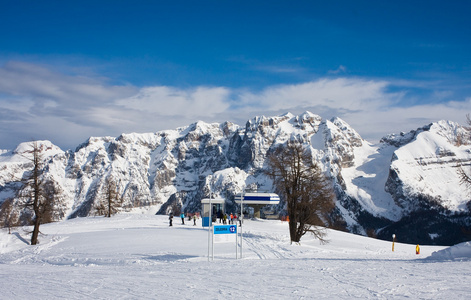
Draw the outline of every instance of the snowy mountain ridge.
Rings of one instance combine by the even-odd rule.
[[[246,188],[256,188],[260,191],[273,191],[272,181],[264,174],[267,154],[278,145],[294,139],[311,148],[312,155],[333,182],[337,198],[336,208],[329,225],[356,233],[375,235],[386,240],[394,232],[410,231],[411,224],[418,228],[410,239],[428,243],[454,243],[469,239],[465,233],[450,235],[450,231],[470,232],[470,206],[468,190],[460,182],[457,166],[470,166],[471,148],[468,129],[449,121],[439,121],[410,132],[385,136],[378,145],[368,143],[350,126],[338,117],[327,121],[309,111],[297,116],[289,113],[273,117],[258,116],[246,122],[245,128],[228,122],[211,124],[200,121],[185,127],[153,133],[139,133],[123,134],[118,137],[91,137],[74,150],[63,151],[48,141],[39,141],[45,163],[45,175],[52,179],[61,187],[64,218],[82,217],[94,214],[94,204],[102,198],[106,178],[111,176],[115,181],[125,209],[146,208],[151,212],[167,213],[172,206],[182,207],[185,212],[200,211],[200,200],[212,194],[224,197],[229,210],[235,210],[234,195]],[[0,152],[0,202],[14,195],[18,182],[32,166],[26,157],[31,148],[30,143],[22,143],[14,151]],[[20,207],[21,199],[15,202]],[[429,219],[423,215],[433,215]]]

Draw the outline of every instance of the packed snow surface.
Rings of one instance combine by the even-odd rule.
[[[144,299],[350,299],[354,298],[395,299],[409,298],[414,299],[470,299],[469,283],[471,278],[471,244],[466,242],[452,247],[420,246],[420,254],[416,254],[416,245],[396,243],[393,253],[392,243],[328,229],[329,244],[321,244],[310,235],[304,236],[300,244],[290,244],[287,223],[273,220],[246,220],[243,225],[242,258],[236,259],[235,242],[216,243],[214,247],[214,260],[208,261],[208,232],[198,220],[196,227],[188,219],[183,226],[179,218],[174,218],[174,226],[169,228],[167,217],[145,214],[124,214],[109,218],[97,217],[79,218],[41,226],[40,245],[29,246],[30,228],[16,228],[10,235],[4,228],[0,233],[0,299]]]

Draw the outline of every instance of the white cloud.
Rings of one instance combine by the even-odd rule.
[[[228,89],[221,87],[199,87],[192,89],[185,90],[181,89],[163,86],[150,87],[142,88],[137,94],[127,98],[118,100],[115,103],[119,106],[139,111],[153,112],[157,114],[178,116],[191,115],[195,117],[209,117],[227,110],[229,106],[228,101],[228,97],[230,93]]]
[[[379,81],[356,79],[338,78],[336,79],[321,79],[316,81],[293,85],[282,85],[268,88],[257,94],[246,92],[240,96],[241,101],[248,106],[253,104],[275,110],[284,109],[300,106],[324,106],[332,109],[353,110],[378,109],[392,104],[395,98],[402,96],[398,93],[387,93],[386,90],[388,83],[384,81]]]
[[[134,92],[134,88],[126,86],[111,86],[97,79],[79,76],[71,76],[56,72],[41,66],[20,62],[9,62],[0,68],[0,92],[14,96],[27,98],[37,103],[41,103],[45,101],[53,101],[60,105],[60,104],[73,106],[92,103],[109,101],[118,97]]]
[[[467,113],[471,111],[471,98],[461,101],[442,101],[429,104],[403,105],[413,98],[407,92],[414,82],[377,80],[360,78],[323,78],[313,81],[297,84],[270,86],[257,93],[243,88],[238,90],[225,87],[199,86],[185,89],[176,87],[164,86],[135,87],[109,85],[106,80],[89,77],[67,75],[53,71],[45,67],[17,62],[11,62],[0,68],[0,148],[12,148],[20,142],[36,139],[49,139],[63,148],[73,148],[90,136],[116,136],[124,132],[153,132],[188,125],[199,120],[207,122],[219,122],[230,121],[243,126],[247,120],[259,115],[272,116],[287,112],[297,114],[307,110],[327,118],[339,116],[352,125],[364,138],[376,140],[389,133],[411,130],[437,120],[444,119],[465,123]],[[439,91],[429,90],[429,94],[439,94],[443,99],[451,94],[442,87]]]
[[[439,120],[450,120],[461,124],[465,124],[466,114],[471,111],[471,99],[468,98],[466,101],[452,101],[440,103],[416,105],[405,107],[389,107],[379,110],[370,110],[347,113],[341,116],[367,140],[376,141],[382,137],[390,133],[398,133],[402,131],[407,132]]]
[[[253,115],[259,114],[270,115],[286,112],[299,113],[308,110],[325,118],[337,116],[345,120],[365,138],[373,141],[377,141],[386,134],[412,130],[432,122],[443,119],[455,121],[464,124],[466,113],[471,112],[471,97],[464,101],[443,101],[438,103],[404,106],[396,106],[400,102],[414,97],[407,94],[406,89],[395,87],[396,92],[389,92],[390,82],[382,80],[369,80],[358,78],[339,78],[335,79],[325,79],[294,85],[282,85],[268,88],[259,93],[245,92],[239,96],[245,106],[240,109],[249,118],[248,112],[252,109]],[[407,86],[411,86],[412,82],[407,82]],[[449,92],[440,92],[445,95]]]
[[[330,74],[334,74],[335,75],[343,73],[346,73],[347,69],[345,66],[341,65],[335,70],[331,70],[327,72]]]

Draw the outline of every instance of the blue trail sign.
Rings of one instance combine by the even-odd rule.
[[[237,226],[235,225],[215,225],[214,228],[214,234],[236,234],[237,232]]]

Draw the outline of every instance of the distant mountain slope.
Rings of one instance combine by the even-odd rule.
[[[72,151],[63,151],[48,141],[40,141],[45,162],[46,175],[61,186],[63,203],[61,209],[65,218],[94,215],[94,204],[103,197],[105,179],[110,176],[117,182],[119,192],[123,200],[123,209],[146,207],[154,212],[165,213],[173,206],[181,206],[187,212],[200,211],[200,201],[211,193],[226,198],[228,210],[235,210],[233,197],[245,187],[266,191],[273,191],[272,181],[264,175],[267,154],[278,145],[290,140],[296,140],[312,148],[313,159],[319,162],[327,175],[333,180],[337,199],[336,208],[331,217],[330,226],[365,235],[375,235],[386,240],[395,232],[403,242],[449,244],[471,239],[469,194],[465,186],[461,185],[457,165],[470,166],[471,146],[467,130],[456,123],[444,121],[436,122],[405,134],[385,136],[377,146],[363,140],[359,134],[344,121],[338,118],[326,120],[308,111],[298,116],[288,114],[272,117],[258,116],[248,121],[244,128],[228,122],[222,124],[198,122],[178,129],[144,134],[123,134],[118,137],[92,137]],[[0,202],[13,196],[19,181],[31,166],[27,158],[28,143],[23,143],[16,150],[0,153]],[[24,214],[28,213],[21,206],[21,199],[15,199],[16,207]],[[283,211],[283,204],[276,208]]]

